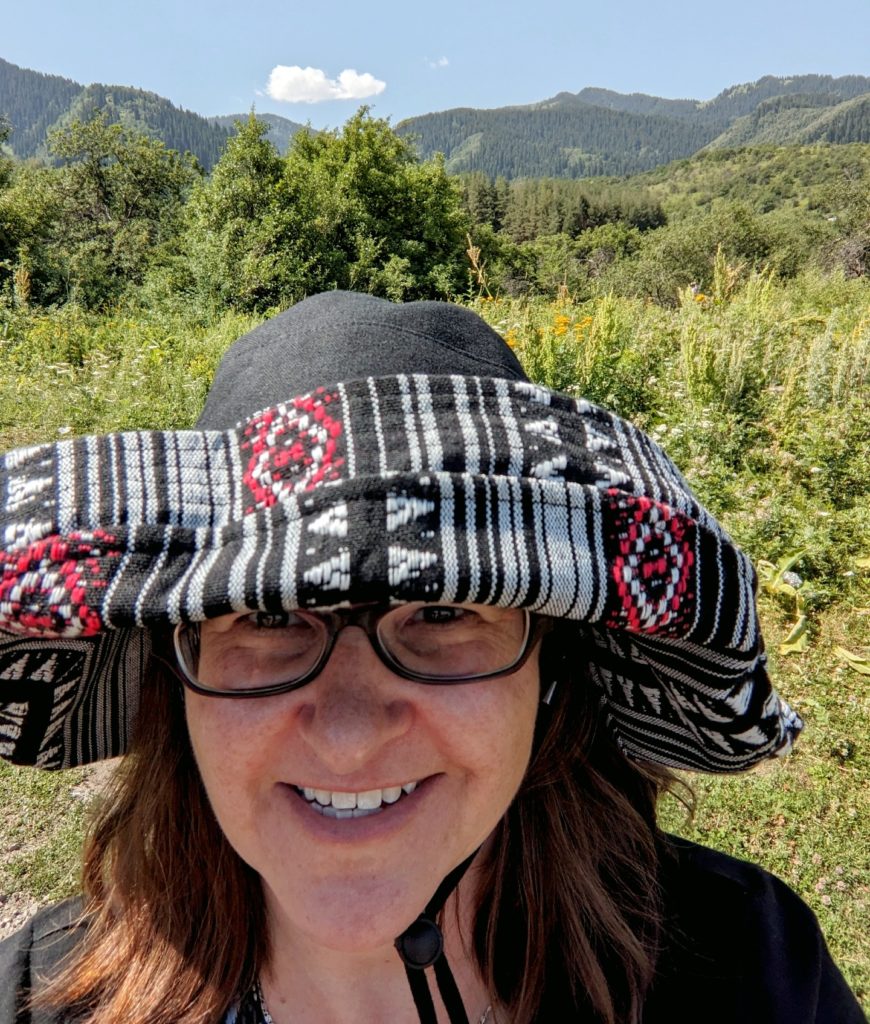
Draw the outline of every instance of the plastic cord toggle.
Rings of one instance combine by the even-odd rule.
[[[433,965],[442,954],[444,942],[442,932],[438,925],[422,913],[395,941],[396,948],[404,964],[408,967],[416,969],[424,969]]]

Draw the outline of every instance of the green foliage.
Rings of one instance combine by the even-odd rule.
[[[190,226],[187,239],[192,271],[191,287],[216,305],[261,310],[295,301],[308,293],[335,288],[350,288],[398,299],[446,296],[463,286],[464,221],[456,188],[439,161],[420,164],[408,144],[398,137],[385,121],[372,118],[364,107],[339,132],[297,133],[286,158],[281,158],[265,137],[266,126],[252,117],[231,142],[209,181],[196,191],[190,203]]]
[[[283,164],[272,144],[265,139],[268,127],[251,116],[246,123],[241,122],[209,179],[200,183],[193,193],[187,210],[187,232],[184,244],[186,277],[180,283],[215,306],[237,305],[241,308],[276,305],[282,294],[302,293],[305,265],[299,245],[306,212],[282,186]]]
[[[71,299],[93,308],[114,301],[140,282],[162,247],[170,247],[177,233],[185,197],[197,173],[191,161],[165,149],[163,144],[98,116],[88,122],[76,122],[52,137],[52,150],[65,166],[55,169],[29,165],[18,166],[9,187],[0,196],[0,282],[25,269],[32,279],[33,299],[44,304]]]
[[[514,179],[546,176],[568,178],[633,174],[685,157],[707,146],[754,146],[765,143],[796,144],[824,141],[838,143],[870,140],[870,79],[859,76],[839,77],[808,75],[784,79],[771,76],[726,90],[710,101],[670,100],[635,94],[629,96],[590,88],[577,94],[563,93],[541,103],[488,110],[461,108],[411,118],[398,126],[398,131],[415,139],[424,157],[441,151],[452,173],[477,172]],[[541,229],[545,234],[560,230],[552,226]]]
[[[204,326],[187,315],[117,309],[109,313],[92,312],[70,304],[57,311],[26,310],[0,305],[0,451],[41,439],[112,429],[188,427],[195,421],[222,354],[236,337],[256,324],[252,318],[230,313]]]
[[[183,203],[197,173],[193,162],[164,147],[163,143],[118,124],[110,124],[100,113],[87,122],[77,122],[50,137],[51,152],[66,165],[51,179],[56,211],[46,243],[47,258],[54,264],[64,285],[66,295],[89,306],[103,305],[121,296],[129,286],[141,283],[156,250],[176,235]]]
[[[314,131],[310,127],[276,114],[266,113],[256,113],[257,120],[264,123],[268,126],[267,139],[273,144],[280,154],[285,154],[289,148],[293,137],[298,131]],[[234,134],[238,129],[239,124],[244,125],[247,121],[250,114],[233,114],[210,117],[209,122],[227,129]]]
[[[479,175],[461,177],[466,209],[473,223],[485,223],[498,228],[514,242],[530,241],[545,235],[564,234],[576,239],[584,232],[609,223],[620,222],[644,231],[659,227],[666,223],[666,216],[658,200],[644,189],[608,181],[570,181],[555,179],[525,179],[513,182],[487,182]],[[488,213],[489,219],[479,219]]]
[[[472,223],[471,236],[487,263],[489,293],[511,295],[544,294],[554,297],[565,292],[579,300],[609,293],[647,297],[664,304],[677,304],[679,291],[691,284],[706,294],[712,288],[715,254],[722,248],[730,265],[744,277],[768,269],[780,278],[791,278],[818,266],[856,276],[865,274],[870,263],[870,218],[867,179],[869,146],[855,145],[838,147],[823,146],[711,152],[629,180],[492,180],[480,172],[460,177],[464,206]]]
[[[712,289],[716,256],[722,250],[742,270],[757,270],[766,265],[772,254],[773,244],[766,223],[742,203],[719,204],[711,213],[693,219],[674,223],[644,236],[631,257],[613,264],[602,276],[602,284],[624,294],[648,296],[665,305],[676,302],[680,290],[693,283],[705,293]]]
[[[0,59],[0,95],[3,105],[0,112],[7,115],[13,126],[10,143],[19,158],[47,157],[47,140],[52,132],[67,128],[75,121],[89,122],[101,110],[109,123],[120,123],[132,130],[161,139],[169,149],[192,153],[205,168],[212,168],[228,138],[227,129],[191,112],[176,107],[167,100],[151,92],[127,87],[96,84],[85,87],[68,79],[20,68]]]

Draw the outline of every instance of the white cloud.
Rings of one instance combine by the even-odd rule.
[[[446,68],[449,64],[449,59],[445,56],[433,60],[427,58],[427,62],[430,68],[437,69]]]
[[[323,70],[310,67],[276,65],[270,74],[266,90],[267,95],[275,100],[293,103],[316,103],[332,100],[363,99],[383,93],[387,84],[368,73],[359,74],[355,69],[345,69],[334,79],[330,79]]]

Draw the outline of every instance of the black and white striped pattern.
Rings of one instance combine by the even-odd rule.
[[[0,628],[8,632],[0,647],[0,756],[58,768],[120,753],[125,745],[147,654],[149,630],[247,608],[327,607],[356,602],[428,600],[519,606],[586,625],[593,640],[578,650],[603,692],[607,717],[621,746],[629,755],[681,767],[730,772],[788,749],[801,723],[768,684],[757,623],[752,565],[694,498],[677,469],[649,438],[611,413],[526,382],[473,377],[417,375],[376,378],[325,388],[258,414],[232,432],[142,432],[76,439],[11,453],[0,462]]]

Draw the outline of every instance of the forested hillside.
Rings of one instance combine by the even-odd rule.
[[[460,108],[422,115],[399,123],[397,133],[412,140],[424,160],[442,152],[449,173],[480,172],[509,179],[550,177],[581,178],[637,174],[706,149],[768,144],[793,145],[822,141],[838,144],[870,141],[870,77],[807,75],[786,78],[767,76],[755,82],[730,87],[711,100],[669,99],[637,93],[626,95],[590,86],[576,93],[562,92],[545,101],[491,110]],[[163,141],[169,149],[192,153],[207,171],[215,165],[239,115],[206,118],[179,108],[158,95],[129,87],[94,84],[86,87],[70,80],[23,69],[0,59],[0,116],[13,126],[7,144],[17,156],[47,158],[49,133],[102,110],[108,123],[120,122]],[[283,154],[302,125],[274,114],[264,114],[269,140]]]
[[[838,146],[817,144],[803,147],[761,147],[733,150],[713,150],[624,180],[493,179],[479,172],[460,176],[465,207],[474,224],[471,229],[480,286],[487,294],[595,296],[611,292],[648,298],[665,305],[676,303],[682,290],[692,285],[701,292],[710,288],[718,252],[723,251],[742,275],[762,271],[786,280],[813,268],[860,277],[870,272],[870,147],[863,143]]]
[[[494,110],[456,109],[411,119],[398,125],[399,133],[415,140],[424,158],[439,152],[445,153],[447,169],[454,173],[477,170],[509,178],[532,177],[584,177],[628,174],[651,168],[697,151],[718,133],[712,128],[658,115],[643,115],[589,105],[573,99],[558,103]]]
[[[12,128],[7,143],[18,157],[47,156],[47,139],[52,130],[65,127],[77,120],[87,120],[96,110],[102,110],[108,122],[125,124],[163,141],[168,148],[193,154],[206,169],[210,169],[217,161],[231,133],[227,128],[214,124],[197,114],[181,109],[154,93],[128,87],[96,84],[86,87],[67,79],[31,71],[0,60],[0,115],[5,115]]]
[[[0,58],[0,114],[6,118],[11,126],[14,139],[10,136],[7,142],[16,154],[22,157],[33,156],[45,140],[48,130],[69,108],[74,99],[83,89],[80,84],[59,76],[45,74],[20,68]]]
[[[691,154],[706,146],[729,147],[770,143],[794,145],[818,140],[839,143],[870,140],[870,77],[805,75],[787,79],[768,76],[753,83],[731,87],[709,101],[665,99],[641,94],[625,95],[591,87],[574,94],[564,92],[546,101],[525,106],[483,110],[459,108],[403,121],[396,130],[414,138],[423,157],[443,152],[449,171],[459,173],[478,170],[495,177],[575,177],[634,174]]]

